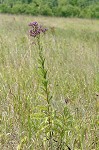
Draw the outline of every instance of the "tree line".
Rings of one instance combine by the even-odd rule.
[[[38,15],[55,16],[72,17],[90,18],[99,18],[99,0],[0,0],[0,13],[4,13],[19,14],[25,14]]]

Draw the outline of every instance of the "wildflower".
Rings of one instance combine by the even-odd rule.
[[[31,26],[31,30],[29,32],[30,36],[35,37],[37,37],[42,33],[46,34],[44,33],[49,29],[43,28],[40,24],[39,26],[37,22],[31,22],[32,23],[29,23],[30,28]]]
[[[36,22],[33,22],[29,23],[29,26],[37,26],[39,24]]]

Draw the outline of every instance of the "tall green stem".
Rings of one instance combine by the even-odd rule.
[[[42,76],[44,78],[41,79],[42,81],[41,80],[44,90],[45,95],[44,93],[45,97],[46,95],[47,109],[47,113],[48,117],[47,115],[48,119],[49,131],[49,135],[48,140],[49,150],[52,150],[52,130],[51,132],[52,127],[51,114],[52,108],[51,110],[51,105],[50,101],[51,99],[49,93],[48,84],[47,73],[47,69],[45,67],[45,59],[43,53],[43,51],[41,50],[43,50],[40,39],[40,35],[37,39],[38,46],[39,50],[39,56],[40,64],[40,68],[43,73]]]

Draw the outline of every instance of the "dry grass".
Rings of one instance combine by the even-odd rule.
[[[72,150],[98,150],[99,147],[98,142],[98,126],[99,92],[99,20],[94,20],[61,18],[41,17],[24,16],[4,15],[0,15],[0,126],[0,134],[1,142],[0,149],[5,150],[31,150],[40,150],[42,145],[40,139],[36,139],[35,135],[38,129],[39,122],[34,122],[31,117],[34,112],[35,108],[41,101],[38,97],[39,86],[39,82],[37,72],[37,47],[31,44],[32,39],[29,38],[28,32],[29,28],[28,23],[32,21],[37,21],[42,24],[48,27],[49,31],[45,39],[42,39],[46,61],[46,66],[48,70],[48,74],[50,83],[50,90],[53,96],[53,106],[59,114],[61,113],[65,104],[65,100],[68,99],[68,103],[67,106],[70,112],[74,119],[74,125],[71,129],[72,135],[66,138],[69,140],[69,144]],[[52,27],[55,27],[53,32]]]

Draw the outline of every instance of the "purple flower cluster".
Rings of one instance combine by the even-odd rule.
[[[45,33],[47,30],[48,29],[44,28],[40,25],[39,26],[37,22],[32,22],[28,24],[30,25],[29,26],[33,28],[29,31],[30,35],[30,36],[34,37],[38,37],[41,33]]]

